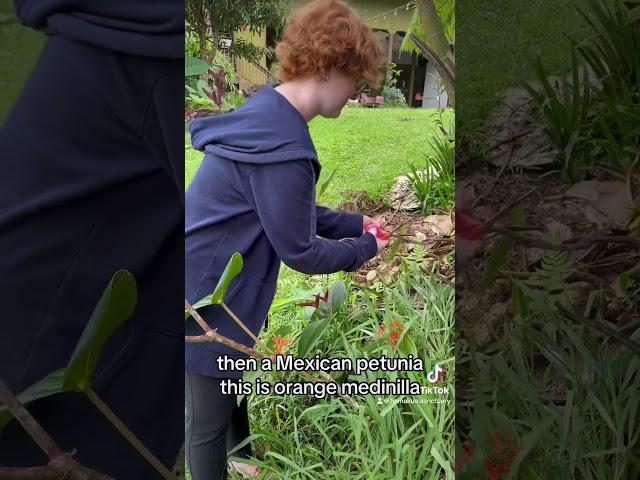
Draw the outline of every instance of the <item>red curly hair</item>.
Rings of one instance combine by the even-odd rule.
[[[382,50],[373,32],[343,0],[315,0],[303,8],[293,13],[289,19],[282,39],[276,47],[276,54],[280,63],[280,77],[284,81],[317,75],[326,76],[333,67],[349,76],[357,77],[372,86],[378,86],[384,78],[384,58]]]

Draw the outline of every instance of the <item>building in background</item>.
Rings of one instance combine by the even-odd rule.
[[[389,64],[393,63],[400,72],[396,85],[404,94],[408,105],[413,107],[432,108],[444,108],[447,104],[447,98],[435,68],[422,56],[415,53],[400,52],[400,47],[411,21],[412,10],[406,7],[408,0],[347,0],[348,4],[360,15],[375,32],[383,49],[387,54]],[[257,65],[242,59],[236,59],[240,90],[251,90],[275,81],[273,74],[277,75],[277,64],[264,56]],[[267,29],[258,34],[253,34],[247,30],[235,33],[236,38],[242,38],[258,46],[274,48],[277,40],[275,33]],[[289,4],[292,10],[303,5],[309,0],[289,0]]]

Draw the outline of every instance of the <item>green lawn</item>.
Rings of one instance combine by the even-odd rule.
[[[408,171],[406,162],[424,163],[424,155],[428,148],[426,142],[430,130],[434,129],[438,114],[436,110],[426,109],[392,108],[370,109],[347,107],[338,119],[316,118],[310,124],[310,131],[323,168],[319,184],[323,182],[335,168],[336,172],[320,203],[334,207],[342,200],[348,198],[345,192],[354,190],[366,192],[375,198],[379,198],[385,194],[392,185],[394,178]],[[188,133],[185,138],[185,173],[187,185],[191,181],[202,159],[202,154],[191,149]],[[444,112],[446,126],[451,116],[451,112]]]
[[[587,31],[583,20],[572,4],[585,5],[584,0],[565,1],[561,0],[531,0],[519,2],[503,0],[489,0],[481,2],[473,0],[458,0],[456,26],[456,52],[457,78],[456,107],[459,126],[464,129],[477,127],[495,105],[499,94],[510,86],[532,78],[532,69],[526,55],[534,57],[540,56],[547,67],[555,73],[563,73],[570,68],[570,38],[582,39]]]
[[[24,84],[36,61],[45,38],[42,34],[19,24],[15,18],[11,0],[0,0],[0,66],[0,90],[2,94],[0,98],[0,128],[4,123],[7,115],[22,90]]]

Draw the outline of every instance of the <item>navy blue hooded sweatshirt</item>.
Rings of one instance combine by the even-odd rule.
[[[195,120],[190,128],[194,147],[207,153],[185,197],[186,220],[185,297],[191,304],[212,293],[230,257],[237,251],[243,255],[244,269],[230,286],[224,301],[257,337],[260,332],[275,294],[278,274],[281,261],[295,270],[309,274],[320,274],[355,270],[378,253],[375,237],[369,233],[363,234],[363,214],[339,212],[315,204],[315,188],[321,168],[306,122],[296,108],[271,86],[266,86],[234,112]],[[190,371],[220,378],[239,378],[242,372],[218,371],[216,359],[223,354],[239,358],[246,356],[219,343],[186,344],[186,366]],[[248,346],[254,346],[253,340],[216,304],[199,310],[204,319],[222,335]],[[186,335],[198,335],[204,332],[191,318],[186,325]]]
[[[19,18],[30,26],[47,29],[48,37],[34,69],[0,132],[0,378],[16,393],[66,365],[104,288],[117,269],[128,269],[136,279],[139,296],[134,314],[111,336],[102,353],[93,378],[93,389],[164,465],[172,468],[184,439],[184,313],[184,102],[183,34],[154,33],[162,15],[184,28],[184,3],[180,1],[41,1],[16,1]],[[76,451],[75,460],[120,480],[162,478],[84,395],[71,392],[48,397],[29,404],[29,410],[64,452]],[[45,466],[49,459],[15,420],[0,431],[0,467]]]
[[[58,34],[72,40],[118,52],[148,57],[180,59],[184,57],[184,2],[173,0],[15,0],[16,14],[22,23],[51,35]]]

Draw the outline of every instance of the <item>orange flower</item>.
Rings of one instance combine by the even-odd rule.
[[[397,319],[394,319],[391,325],[391,330],[398,333],[399,336],[404,330],[404,324]]]
[[[280,336],[275,336],[274,339],[275,346],[274,347],[277,355],[278,354],[284,354],[288,346],[292,343],[292,339],[286,338],[284,338]]]
[[[397,340],[398,341],[400,337],[400,333],[398,333],[394,331],[393,330],[389,337],[390,341],[390,346],[391,344],[392,348],[396,348],[397,344]]]
[[[376,340],[380,340],[385,333],[386,332],[386,328],[384,324],[382,324],[378,330],[375,335]]]

